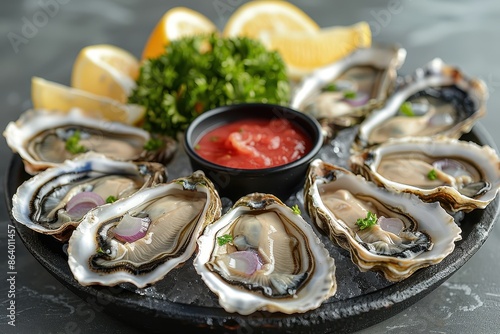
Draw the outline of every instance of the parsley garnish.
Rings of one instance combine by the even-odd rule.
[[[118,199],[115,196],[111,195],[106,198],[106,203],[112,203],[116,201]]]
[[[356,223],[360,230],[370,227],[377,224],[377,218],[376,214],[373,213],[369,211],[368,210],[366,218],[361,218],[357,219]]]
[[[102,247],[99,247],[96,251],[97,254],[102,255],[108,255],[108,257],[111,253],[111,250],[109,249],[102,249]]]
[[[294,214],[299,215],[301,214],[301,211],[298,205],[296,204],[291,207],[291,208]]]
[[[65,145],[65,149],[69,152],[73,154],[77,154],[86,152],[87,150],[84,146],[79,144],[79,142],[81,138],[81,134],[79,130],[76,130],[71,136],[67,138]]]
[[[347,99],[355,99],[357,95],[358,94],[354,91],[349,90],[344,92],[344,98]]]
[[[437,173],[435,169],[432,169],[428,172],[427,177],[430,180],[436,180],[437,178]]]
[[[219,237],[217,237],[217,241],[219,246],[222,246],[233,241],[233,237],[231,235],[227,234],[224,235]]]
[[[181,132],[202,112],[223,105],[246,102],[262,102],[274,104],[287,105],[290,98],[290,86],[285,64],[279,52],[267,50],[259,41],[244,37],[225,38],[213,34],[207,35],[188,36],[174,40],[165,48],[165,53],[156,58],[146,60],[142,63],[136,87],[131,94],[128,102],[143,105],[146,109],[144,128],[154,133],[160,133],[174,137]]]
[[[162,140],[157,138],[152,137],[145,143],[144,148],[145,150],[149,151],[153,151],[159,149],[163,144]]]
[[[412,105],[412,103],[408,101],[406,101],[401,105],[399,110],[401,114],[411,117],[415,116]]]
[[[332,92],[334,91],[338,91],[338,88],[336,84],[335,83],[331,83],[329,84],[324,87],[323,86],[323,91],[328,91]]]

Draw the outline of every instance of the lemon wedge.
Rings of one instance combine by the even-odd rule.
[[[143,50],[142,59],[155,58],[165,52],[165,47],[173,40],[186,36],[191,36],[201,34],[207,34],[219,31],[213,22],[202,14],[189,8],[181,7],[174,7],[166,12],[162,17],[153,30],[150,35]]]
[[[325,28],[315,32],[279,32],[263,31],[259,36],[259,40],[269,49],[279,52],[287,66],[288,73],[291,78],[299,78],[310,73],[316,69],[334,62],[346,56],[359,48],[366,48],[371,46],[371,31],[367,22],[360,22],[350,26],[336,26]]]
[[[231,16],[226,24],[223,32],[223,36],[228,37],[243,36],[256,39],[262,31],[285,33],[296,31],[314,32],[320,29],[317,23],[313,20],[304,12],[296,6],[285,1],[276,0],[272,1],[256,1],[246,3],[238,8]]]
[[[113,99],[63,85],[37,77],[33,77],[31,90],[33,107],[37,109],[58,110],[56,111],[68,112],[74,108],[80,108],[87,116],[125,123],[125,124],[136,125],[140,123],[144,117],[145,111],[142,106],[131,104],[125,104]]]
[[[137,78],[139,70],[139,61],[129,52],[120,48],[110,45],[102,44],[104,45],[94,45],[83,48],[78,55],[73,65],[71,81],[71,87],[86,91],[98,95],[114,99],[121,103],[126,103],[129,95],[136,86],[135,79]]]

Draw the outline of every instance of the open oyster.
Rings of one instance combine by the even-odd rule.
[[[394,88],[398,70],[404,62],[406,55],[406,50],[397,46],[389,46],[375,45],[370,48],[359,49],[337,62],[319,69],[302,81],[292,97],[291,107],[309,114],[318,119],[322,125],[326,138],[331,137],[334,129],[352,126],[362,121],[367,114],[375,108],[381,107],[389,94]]]
[[[408,277],[418,269],[438,263],[454,250],[455,242],[461,239],[461,230],[455,223],[453,218],[437,203],[425,203],[412,194],[392,192],[377,186],[362,177],[318,159],[311,163],[304,190],[305,198],[305,206],[315,224],[335,242],[350,252],[352,260],[362,271],[373,270],[380,270],[389,281],[399,281]]]
[[[383,107],[372,112],[360,125],[359,130],[355,143],[355,148],[362,148],[387,141],[390,138],[399,138],[409,136],[431,136],[439,134],[454,138],[459,138],[461,134],[468,132],[477,120],[486,113],[486,103],[488,96],[487,88],[483,81],[475,78],[469,78],[458,69],[446,64],[440,59],[434,59],[423,68],[417,69],[413,75],[404,78],[404,82],[399,85]]]
[[[28,110],[15,122],[10,122],[3,133],[10,148],[19,154],[23,160],[27,173],[34,174],[49,167],[54,167],[85,152],[91,151],[103,154],[115,160],[128,161],[152,161],[165,163],[172,158],[177,146],[175,140],[169,137],[162,137],[154,138],[144,130],[117,122],[112,122],[85,116],[80,110],[75,108],[71,112],[67,113],[43,110]]]
[[[391,140],[385,143],[351,156],[349,161],[351,168],[355,173],[360,174],[379,185],[396,192],[409,192],[417,195],[426,202],[439,201],[448,210],[453,212],[461,210],[466,212],[479,208],[484,208],[495,198],[500,186],[500,159],[494,150],[488,146],[480,146],[472,142],[467,142],[440,136],[438,137],[410,137]]]
[[[171,270],[189,259],[196,249],[196,239],[206,225],[218,218],[221,213],[221,201],[210,180],[200,171],[196,171],[192,175],[176,179],[167,183],[140,190],[132,196],[115,203],[99,207],[89,212],[70,238],[68,249],[68,262],[71,270],[78,282],[83,285],[97,284],[110,286],[125,282],[129,282],[141,288],[160,280]]]
[[[59,166],[50,168],[34,176],[20,185],[12,200],[12,216],[20,223],[37,232],[50,235],[61,241],[66,241],[84,216],[91,208],[113,201],[126,197],[142,188],[165,182],[167,178],[165,167],[159,163],[143,162],[123,162],[111,160],[100,154],[89,152],[72,160],[68,160]]]
[[[226,311],[248,314],[258,310],[277,311],[289,314],[297,312],[304,312],[316,308],[325,300],[336,292],[335,269],[334,261],[315,234],[310,225],[273,195],[255,193],[239,198],[230,211],[213,224],[208,226],[198,241],[199,251],[194,261],[195,268],[209,288],[219,296],[219,303]]]

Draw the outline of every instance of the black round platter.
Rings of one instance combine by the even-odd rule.
[[[447,279],[469,260],[486,240],[499,212],[499,201],[498,196],[486,209],[473,211],[465,215],[461,221],[462,237],[451,254],[438,264],[419,270],[405,280],[395,283],[387,281],[381,274],[372,272],[363,273],[350,261],[349,253],[339,248],[322,235],[322,239],[337,263],[336,277],[338,286],[338,293],[326,301],[317,309],[305,313],[288,315],[280,313],[256,312],[247,316],[225,312],[217,303],[217,298],[205,285],[192,266],[192,258],[181,267],[173,270],[161,281],[150,287],[141,290],[126,284],[113,287],[95,286],[82,286],[74,279],[67,263],[66,246],[49,236],[38,234],[12,219],[22,241],[35,258],[53,275],[68,288],[87,302],[99,304],[105,312],[144,331],[153,332],[164,332],[169,325],[198,331],[248,333],[285,331],[295,333],[350,332],[365,328],[382,321],[400,312],[425,296]],[[25,172],[21,158],[17,155],[13,155],[5,186],[8,210],[12,207],[11,199],[18,186],[29,177]],[[494,146],[493,142],[479,124],[460,139]],[[181,176],[179,166],[188,166],[184,151],[181,147],[173,162],[167,166],[170,179]],[[300,193],[285,203],[290,204],[297,202],[302,206]],[[301,216],[308,220],[304,209]],[[226,207],[231,204],[223,201]]]

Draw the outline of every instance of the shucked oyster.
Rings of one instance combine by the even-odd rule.
[[[103,154],[109,158],[122,161],[152,161],[166,163],[173,155],[176,149],[176,143],[172,138],[166,137],[153,138],[149,133],[139,128],[116,122],[112,122],[88,117],[75,108],[69,113],[65,113],[43,110],[30,110],[26,112],[15,122],[10,122],[4,132],[9,147],[20,155],[23,160],[26,170],[29,174],[34,174],[49,167],[54,167],[85,152],[91,151]]]
[[[141,163],[123,162],[111,160],[100,154],[89,152],[72,160],[68,160],[59,166],[50,168],[38,174],[21,184],[12,200],[13,205],[12,212],[13,217],[20,223],[40,233],[51,235],[61,241],[66,241],[84,216],[91,208],[104,204],[108,201],[114,201],[128,196],[142,188],[165,182],[167,178],[165,167],[158,163],[143,162]]]
[[[77,281],[83,285],[97,284],[110,286],[125,282],[131,283],[141,288],[160,280],[171,270],[189,259],[196,249],[196,239],[206,225],[219,217],[221,213],[221,201],[211,182],[200,170],[189,176],[176,179],[166,184],[160,184],[154,187],[140,190],[132,196],[115,203],[99,207],[89,212],[70,238],[68,249],[68,263]]]
[[[404,82],[399,85],[383,107],[376,110],[361,123],[354,147],[359,149],[384,142],[391,138],[399,138],[409,136],[424,136],[445,135],[452,138],[459,138],[461,134],[468,132],[479,118],[486,113],[487,88],[483,81],[475,78],[469,78],[458,69],[446,64],[441,59],[435,59],[421,69],[417,69],[413,75],[404,78]]]
[[[466,212],[479,208],[484,208],[495,198],[500,186],[500,159],[494,150],[488,146],[480,146],[472,142],[466,142],[441,136],[439,137],[411,137],[391,140],[385,143],[351,156],[350,161],[351,168],[355,173],[360,174],[379,185],[396,192],[406,192],[415,194],[425,201],[430,202],[439,201],[447,210],[454,211],[462,210]]]
[[[277,311],[285,313],[305,312],[318,307],[325,300],[336,292],[335,269],[334,261],[308,224],[277,198],[267,194],[253,193],[239,199],[228,213],[213,224],[208,226],[198,242],[200,250],[194,261],[195,268],[210,289],[219,296],[219,303],[227,312],[237,312],[241,314],[249,314],[257,310]]]
[[[352,260],[362,271],[371,270],[381,270],[388,280],[397,281],[407,278],[418,269],[438,263],[454,250],[455,242],[461,239],[461,231],[452,218],[438,203],[425,203],[416,196],[405,193],[394,193],[365,180],[362,176],[356,175],[342,168],[331,165],[320,160],[316,160],[311,163],[305,186],[305,206],[314,222],[335,242],[351,253]]]
[[[370,48],[359,49],[337,62],[319,69],[304,79],[296,90],[292,99],[291,106],[296,109],[305,112],[318,119],[322,125],[327,138],[332,134],[334,128],[340,128],[352,126],[360,122],[375,108],[381,107],[389,94],[394,88],[397,75],[397,70],[404,62],[406,55],[406,51],[396,46],[389,46],[375,45]]]

